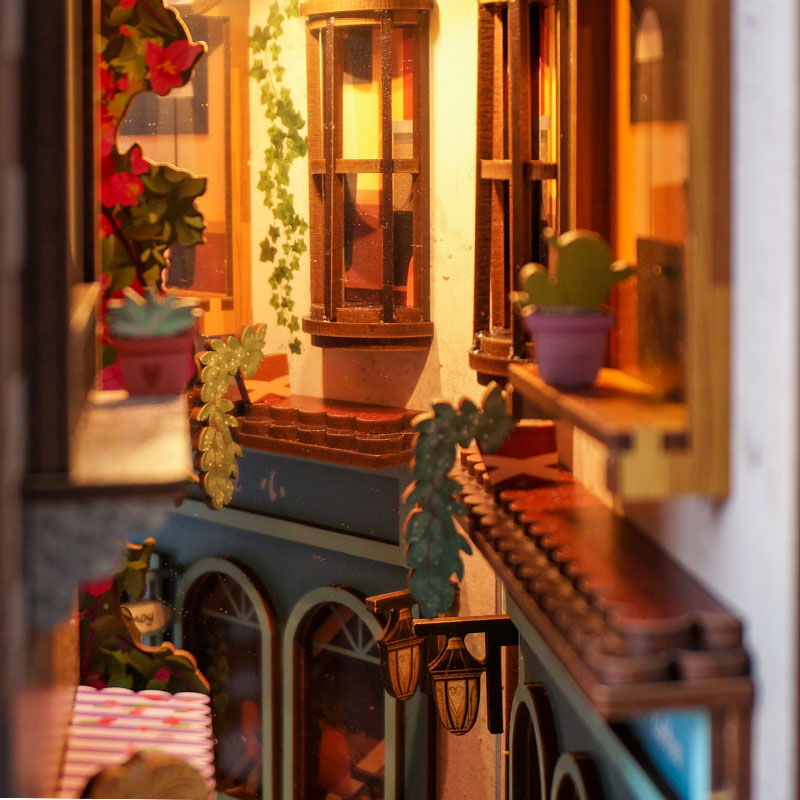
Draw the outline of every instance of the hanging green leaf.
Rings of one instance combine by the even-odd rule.
[[[514,422],[507,410],[504,394],[498,386],[492,385],[485,394],[482,410],[469,400],[462,400],[457,410],[448,403],[440,402],[433,405],[433,413],[417,418],[413,424],[417,432],[411,469],[414,480],[405,491],[406,500],[418,506],[408,514],[405,525],[406,563],[410,571],[410,587],[424,617],[431,617],[452,607],[454,594],[451,578],[454,574],[459,581],[463,576],[462,552],[471,554],[471,544],[457,530],[453,520],[454,515],[466,513],[466,509],[457,496],[460,484],[448,477],[456,458],[456,445],[466,447],[477,437],[483,452],[493,452],[498,449],[514,427]]]
[[[259,87],[261,103],[267,123],[266,132],[269,143],[264,152],[265,169],[260,172],[258,188],[264,196],[264,204],[270,211],[273,220],[264,239],[260,243],[260,260],[273,266],[268,282],[273,293],[269,304],[278,311],[277,324],[290,332],[289,348],[292,353],[301,353],[302,346],[297,333],[300,329],[299,319],[293,310],[294,304],[292,300],[293,276],[300,268],[300,257],[307,250],[304,237],[309,225],[295,210],[293,195],[288,190],[291,163],[307,154],[307,139],[299,132],[305,127],[305,120],[295,106],[289,90],[283,83],[285,68],[279,61],[281,50],[278,40],[283,32],[283,25],[288,18],[299,17],[299,4],[296,0],[280,3],[276,0],[270,4],[266,24],[253,29],[250,39],[253,60],[250,75]],[[289,258],[275,261],[279,252],[283,252]]]
[[[239,425],[237,419],[228,413],[235,407],[230,399],[225,397],[229,384],[229,377],[240,371],[244,378],[250,378],[255,374],[262,359],[266,336],[266,326],[262,324],[255,328],[245,327],[240,340],[231,335],[227,340],[215,339],[209,343],[210,348],[199,357],[202,367],[200,374],[202,406],[197,417],[198,421],[207,423],[199,437],[201,484],[213,508],[218,510],[230,503],[233,497],[233,482],[238,476],[238,466],[236,460],[243,452],[233,439],[230,429]]]

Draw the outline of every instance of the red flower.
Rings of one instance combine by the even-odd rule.
[[[107,578],[96,581],[86,583],[81,586],[82,591],[93,596],[99,596],[103,594],[111,588],[113,583],[113,578]]]
[[[170,670],[164,667],[157,669],[153,676],[153,679],[160,682],[166,681],[170,678],[171,674]]]
[[[106,106],[101,103],[100,108],[101,151],[101,155],[105,157],[110,155],[115,145],[116,129],[117,119],[111,114]]]
[[[102,689],[106,687],[105,681],[98,679],[87,679],[83,681],[83,685],[89,686],[98,689]]]
[[[104,103],[108,103],[116,93],[116,85],[114,77],[108,69],[106,63],[101,61],[101,66],[99,71],[100,83],[101,101]]]
[[[142,156],[142,152],[139,145],[134,145],[130,152],[130,158],[131,168],[135,174],[139,175],[148,173],[150,168],[150,163]]]
[[[203,50],[203,44],[191,44],[185,40],[179,40],[164,48],[148,40],[145,56],[145,60],[149,70],[149,79],[152,89],[159,95],[165,95],[172,89],[185,84],[181,73],[189,69]]]
[[[110,222],[107,217],[102,213],[99,218],[98,228],[100,238],[104,238],[113,234],[113,228]]]
[[[122,172],[111,175],[108,179],[101,182],[101,201],[103,205],[109,207],[117,205],[128,206],[136,205],[144,188],[140,178],[133,173]]]
[[[119,7],[128,9],[131,8],[136,4],[136,0],[119,0]]]

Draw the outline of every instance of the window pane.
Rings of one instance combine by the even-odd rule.
[[[241,800],[257,800],[263,797],[261,743],[263,739],[262,724],[262,666],[261,662],[262,638],[267,632],[261,630],[252,604],[241,586],[232,578],[221,573],[211,573],[191,590],[185,606],[184,644],[197,658],[198,666],[209,681],[215,748],[215,771],[218,790]]]
[[[394,174],[393,179],[394,263],[394,306],[413,306],[414,281],[413,276],[413,184],[414,176],[410,174]]]
[[[305,774],[304,797],[308,800],[365,800],[384,797],[385,737],[384,728],[384,693],[375,641],[365,623],[351,610],[344,605],[328,604],[317,613],[303,646],[305,657],[305,691],[302,700],[305,757],[303,767]]]
[[[538,142],[534,142],[534,154],[538,154],[538,159],[545,162],[558,163],[558,144],[559,140],[558,121],[557,36],[557,21],[555,4],[541,8],[538,32],[540,40],[540,51],[538,78],[539,137]],[[542,181],[542,197],[541,220],[554,230],[558,230],[557,206],[558,198],[558,183],[554,180]]]
[[[413,90],[413,55],[414,29],[409,27],[394,28],[392,35],[392,108],[393,132],[393,158],[413,158],[413,105],[414,101]]]
[[[345,302],[362,305],[381,305],[381,293],[383,285],[383,231],[381,225],[381,202],[382,176],[378,174],[353,174],[344,175],[345,193],[343,220],[344,226],[344,262]]]
[[[349,27],[336,32],[341,44],[342,65],[342,157],[348,159],[374,159],[380,157],[381,140],[380,121],[380,47],[379,30],[377,26]]]
[[[623,103],[629,99],[629,106],[620,113],[617,135],[617,185],[625,188],[616,199],[616,254],[638,265],[637,279],[620,291],[620,335],[618,355],[620,367],[638,372],[660,390],[678,399],[683,387],[682,345],[683,341],[683,287],[688,218],[687,191],[689,176],[689,136],[686,114],[685,16],[679,8],[646,0],[632,0],[623,4],[629,8],[629,23],[618,30],[617,76],[629,81],[630,93],[619,93]]]
[[[178,243],[170,249],[171,267],[165,283],[176,288],[227,295],[232,294],[232,252],[230,206],[230,125],[229,22],[227,17],[188,15],[183,18],[194,40],[207,42],[208,54],[199,61],[193,80],[163,96],[148,91],[137,96],[120,128],[118,140],[122,153],[138,141],[148,159],[171,164],[208,178],[206,192],[197,201],[197,206],[204,216],[206,244],[184,249]]]

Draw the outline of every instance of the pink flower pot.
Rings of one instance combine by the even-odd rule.
[[[523,318],[523,323],[530,334],[535,337],[538,366],[542,379],[552,385],[566,389],[586,388],[592,384],[604,362],[607,333],[613,324],[614,318],[611,313],[603,311],[571,312],[547,312],[537,311]]]
[[[193,373],[193,343],[195,331],[193,326],[187,331],[174,337],[130,338],[115,338],[112,343],[118,352],[124,386],[130,395],[173,395],[182,393]]]

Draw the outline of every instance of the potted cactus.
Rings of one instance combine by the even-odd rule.
[[[607,332],[613,324],[613,315],[605,306],[612,285],[634,274],[634,270],[624,262],[613,261],[608,244],[596,233],[583,230],[570,231],[556,237],[552,230],[547,230],[544,235],[556,252],[556,275],[550,275],[540,264],[527,264],[520,272],[519,279],[521,290],[512,294],[528,332],[535,337],[537,359],[542,380],[561,388],[574,389],[589,386],[595,379],[603,362]]]
[[[150,286],[143,297],[128,287],[124,291],[126,299],[110,301],[108,321],[113,343],[119,354],[123,383],[130,395],[157,395],[180,394],[193,374],[193,345],[196,318],[200,311],[191,300],[178,298],[173,292],[161,295]]]

